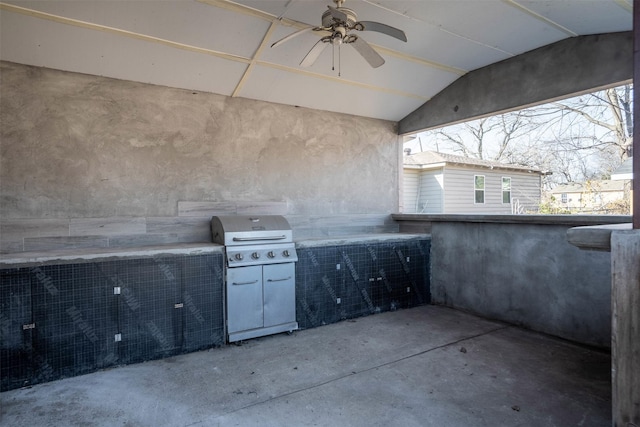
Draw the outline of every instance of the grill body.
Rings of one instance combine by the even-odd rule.
[[[225,246],[225,261],[226,326],[228,343],[283,332],[290,332],[297,329],[295,302],[295,264],[297,256],[290,226],[283,216],[250,216],[236,215],[234,216],[214,216],[211,221],[212,238],[214,242]]]

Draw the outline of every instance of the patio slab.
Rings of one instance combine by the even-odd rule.
[[[125,366],[0,394],[1,425],[13,426],[337,426],[602,426],[611,424],[610,354],[444,307],[423,306],[417,308],[379,314],[312,329],[254,339],[243,343],[140,364]]]

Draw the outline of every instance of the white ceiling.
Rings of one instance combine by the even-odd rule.
[[[632,30],[632,0],[347,0],[344,6],[354,10],[360,20],[381,22],[404,30],[408,39],[406,43],[379,33],[359,32],[387,61],[381,68],[372,69],[351,46],[343,46],[341,52],[341,75],[332,70],[330,46],[312,67],[302,69],[298,64],[319,38],[319,33],[309,32],[273,49],[271,44],[290,33],[309,26],[318,26],[330,0],[127,0],[48,0],[44,1],[8,0],[0,3],[0,60],[181,88],[398,121],[467,72],[569,37]]]

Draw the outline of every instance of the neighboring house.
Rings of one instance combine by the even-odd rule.
[[[631,180],[633,177],[632,162],[633,164],[633,157],[629,157],[622,163],[620,167],[613,172],[611,176],[611,180]]]
[[[504,214],[537,212],[540,204],[541,196],[541,181],[542,171],[528,167],[434,152],[423,152],[404,156],[403,167],[403,213],[441,213],[448,214],[463,213],[486,214]]]
[[[624,213],[633,215],[633,206],[632,201],[634,197],[632,179],[633,181],[633,157],[628,157],[622,164],[619,168],[612,173],[611,178],[613,180],[627,180],[629,188],[629,195],[627,200],[629,205],[628,212]]]
[[[574,213],[592,213],[596,214],[619,213],[620,209],[628,211],[630,184],[630,180],[626,179],[618,180],[594,180],[583,183],[576,183],[562,184],[557,186],[548,193],[552,196],[551,203],[553,207]]]

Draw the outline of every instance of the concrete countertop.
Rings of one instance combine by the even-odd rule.
[[[193,243],[191,244],[183,244],[129,248],[79,249],[60,250],[41,252],[23,252],[0,255],[0,269],[19,268],[50,264],[69,264],[126,259],[137,258],[149,258],[167,255],[195,255],[211,253],[223,253],[224,246],[212,243]],[[332,245],[334,246],[364,243],[377,243],[389,241],[416,240],[428,238],[429,234],[385,233],[375,234],[313,238],[295,240],[296,248],[316,247]]]
[[[117,260],[135,258],[151,258],[166,255],[196,255],[212,253],[222,253],[224,246],[212,243],[194,243],[190,244],[183,244],[129,248],[79,249],[60,250],[41,252],[28,252],[5,254],[0,255],[0,269],[16,268],[50,264],[67,264]]]
[[[381,233],[377,234],[371,234],[346,236],[326,237],[295,240],[296,248],[302,248],[324,246],[334,246],[354,244],[365,243],[377,243],[390,241],[409,240],[420,240],[431,237],[427,234],[392,233]]]
[[[605,224],[618,224],[630,222],[632,218],[627,215],[575,215],[571,214],[563,215],[531,214],[513,215],[491,214],[391,214],[392,218],[396,221],[450,222],[491,223],[506,224],[504,223],[515,224],[556,225],[589,226]]]
[[[569,243],[581,249],[590,250],[607,251],[611,251],[611,232],[618,230],[632,230],[632,223],[624,223],[622,224],[611,224],[591,226],[575,227],[567,230],[567,239]]]

